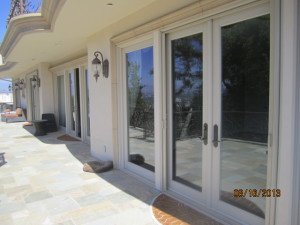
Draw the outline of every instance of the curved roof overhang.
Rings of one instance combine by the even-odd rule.
[[[42,8],[40,13],[23,14],[19,16],[13,17],[10,21],[6,34],[0,47],[0,52],[3,57],[6,57],[15,46],[18,41],[22,38],[22,36],[31,32],[50,30],[52,26],[55,22],[55,20],[66,0],[54,1],[48,0],[44,0]]]
[[[17,45],[24,36],[31,33],[45,31],[51,31],[53,25],[60,11],[66,0],[54,1],[48,0],[44,0],[42,8],[40,13],[25,14],[18,16],[14,17],[11,19],[2,43],[0,47],[0,54],[2,55],[3,59],[2,58],[3,63],[0,67],[0,77],[13,77],[16,73],[14,70],[18,63],[18,60],[14,61],[9,61],[10,57],[9,57],[12,52],[16,51]]]
[[[123,18],[158,0],[124,0],[120,1],[110,0],[114,3],[113,7],[107,5],[107,0],[91,0],[87,1],[77,0],[43,0],[43,4],[41,9],[41,13],[28,14],[15,17],[10,20],[6,34],[0,47],[0,53],[3,57],[4,64],[0,66],[0,78],[16,77],[35,67],[42,62],[47,62],[52,66],[76,57],[79,57],[87,54],[87,40],[90,36],[119,21]]]

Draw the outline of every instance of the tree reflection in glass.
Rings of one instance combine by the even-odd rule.
[[[202,135],[202,108],[203,82],[202,78],[203,74],[203,62],[202,57],[203,53],[202,44],[202,33],[193,35],[177,39],[172,41],[172,70],[173,92],[173,175],[173,179],[192,188],[201,191],[202,189],[202,142],[199,137]]]
[[[154,156],[154,110],[153,75],[153,47],[149,47],[134,51],[126,54],[127,62],[127,84],[128,118],[128,132],[129,136],[128,149],[129,155],[128,160],[133,163],[151,171],[155,171]]]
[[[242,199],[232,198],[233,189],[256,189],[254,190],[266,189],[267,171],[268,133],[269,107],[269,75],[270,39],[270,19],[269,14],[237,23],[222,27],[221,31],[222,37],[222,131],[221,157],[220,198],[224,201],[258,216],[264,218],[265,216],[265,198],[261,197],[249,197],[249,194]]]

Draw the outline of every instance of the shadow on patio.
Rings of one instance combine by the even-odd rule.
[[[36,137],[32,135],[34,128],[29,126],[22,130],[22,123],[7,124],[0,122],[0,152],[4,152],[7,163],[0,168],[0,224],[108,224],[155,224],[150,211],[150,204],[159,193],[156,189],[145,184],[125,172],[116,169],[100,174],[86,173],[82,171],[83,163],[94,159],[90,154],[89,145],[78,141],[61,141],[56,138],[63,135],[63,131],[54,132],[44,136]]]
[[[150,204],[153,199],[159,192],[155,189],[140,181],[135,179],[128,179],[133,177],[132,176],[123,172],[122,172],[117,169],[112,169],[114,170],[102,173],[96,173],[94,174],[103,179],[116,187],[121,190],[137,198],[145,203]],[[90,145],[79,140],[77,141],[64,141],[56,139],[66,133],[63,131],[51,132],[44,136],[34,136],[34,126],[23,126],[23,128],[29,132],[34,137],[46,144],[56,145],[65,145],[70,153],[83,165],[85,163],[89,161],[100,161],[92,156],[91,157]],[[122,177],[120,177],[120,173],[122,173]]]

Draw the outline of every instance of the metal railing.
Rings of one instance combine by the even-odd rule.
[[[42,0],[11,0],[11,3],[10,12],[7,19],[7,26],[12,18],[23,14],[35,13],[40,12],[41,7],[42,3]]]

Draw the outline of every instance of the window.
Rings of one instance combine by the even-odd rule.
[[[154,81],[153,66],[153,46],[148,47],[126,53],[127,95],[127,120],[128,142],[128,161],[134,164],[154,172],[155,165],[154,164],[154,89],[153,85]]]

